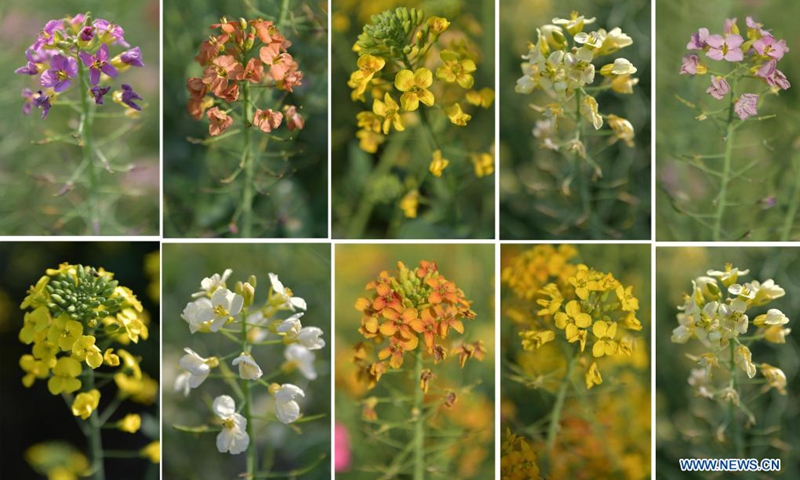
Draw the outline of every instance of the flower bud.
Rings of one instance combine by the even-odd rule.
[[[244,299],[244,306],[247,307],[251,306],[253,304],[255,291],[254,287],[249,282],[242,284],[241,290],[241,294]]]

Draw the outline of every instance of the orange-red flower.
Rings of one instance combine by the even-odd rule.
[[[391,287],[384,283],[380,283],[375,286],[377,295],[373,302],[372,307],[375,312],[380,312],[386,308],[389,308],[399,313],[403,310],[403,309],[399,294],[393,291]]]
[[[268,133],[280,126],[283,120],[283,114],[279,112],[275,112],[270,109],[263,110],[257,109],[254,114],[253,123],[256,127],[260,128],[263,132]]]
[[[223,92],[227,89],[229,80],[238,81],[244,76],[244,69],[240,63],[231,55],[224,55],[214,59],[211,65],[206,68],[203,74],[203,83],[209,86],[209,90],[216,95],[221,97]]]
[[[269,66],[269,73],[276,82],[284,80],[294,65],[295,70],[297,65],[289,53],[281,50],[280,45],[273,43],[260,48],[259,56],[264,65]]]
[[[209,133],[211,136],[215,136],[219,135],[229,128],[233,122],[233,118],[228,115],[217,107],[213,107],[206,112],[210,122],[209,129]]]
[[[402,366],[404,358],[404,349],[400,341],[393,337],[390,340],[390,344],[384,348],[379,352],[378,357],[381,361],[390,357],[389,364],[393,369],[398,369]]]
[[[225,50],[225,45],[230,37],[228,34],[223,34],[218,36],[210,36],[208,40],[202,42],[199,53],[194,59],[204,66],[209,64]]]
[[[387,321],[381,324],[380,329],[381,334],[388,336],[392,336],[398,333],[401,338],[408,338],[414,335],[411,330],[411,323],[418,318],[418,311],[414,308],[407,308],[401,313],[392,309],[382,309],[383,316]]]
[[[284,106],[284,114],[287,122],[287,126],[290,131],[299,130],[303,130],[305,120],[298,112],[297,106],[292,105]]]
[[[424,342],[427,347],[429,352],[434,348],[435,338],[438,332],[438,326],[435,318],[431,314],[429,309],[424,309],[421,314],[421,318],[417,318],[411,321],[410,324],[414,331],[423,335]]]
[[[428,297],[428,301],[433,304],[439,304],[446,300],[447,301],[454,304],[460,302],[457,292],[457,288],[454,283],[446,280],[441,277],[431,277],[426,282],[433,290]]]
[[[440,305],[437,305],[433,308],[439,320],[439,334],[442,338],[446,338],[450,328],[454,329],[459,333],[463,334],[464,330],[463,322],[458,317],[459,311],[455,306],[451,305],[444,306]]]
[[[262,64],[259,59],[251,58],[247,64],[245,68],[242,80],[248,80],[252,83],[260,83],[262,79],[263,74],[264,70]]]

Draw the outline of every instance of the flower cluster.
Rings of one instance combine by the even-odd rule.
[[[251,386],[264,386],[273,399],[276,417],[283,425],[295,422],[302,417],[297,399],[306,395],[300,387],[290,383],[268,383],[265,379],[297,370],[308,380],[317,379],[314,351],[325,347],[321,328],[302,325],[301,320],[307,305],[304,299],[296,296],[273,273],[269,274],[271,284],[266,301],[260,308],[253,307],[257,283],[256,276],[250,276],[247,282],[237,282],[233,290],[229,290],[226,283],[233,271],[227,269],[221,274],[215,274],[202,280],[199,291],[193,294],[194,300],[188,303],[181,316],[187,323],[191,333],[219,333],[240,345],[236,351],[223,357],[203,357],[191,349],[185,348],[185,354],[179,361],[181,372],[175,380],[175,390],[188,396],[192,389],[198,388],[223,361],[233,357],[230,365],[238,370],[238,377],[242,384],[239,394],[243,407],[237,410],[235,400],[227,395],[217,396],[211,408],[223,427],[217,437],[217,449],[222,453],[238,454],[248,450],[253,433],[250,390]],[[283,366],[266,375],[258,362],[254,347],[271,344],[285,345]],[[290,314],[286,319],[277,318],[283,311]],[[228,376],[229,368],[221,368],[223,377]],[[268,340],[270,336],[277,339]]]
[[[351,73],[348,83],[353,101],[371,104],[371,108],[357,113],[358,131],[356,135],[363,150],[369,153],[376,153],[392,130],[403,131],[410,125],[420,125],[427,129],[433,138],[429,170],[432,176],[440,178],[450,162],[444,155],[431,128],[433,112],[438,110],[453,126],[468,127],[474,107],[487,109],[494,103],[494,90],[485,87],[477,89],[474,76],[477,69],[477,56],[473,47],[457,35],[445,45],[441,37],[450,27],[450,22],[445,18],[434,16],[427,17],[422,10],[401,7],[373,16],[371,22],[366,24],[353,49],[358,53],[357,70]],[[487,153],[471,155],[476,177],[493,174],[493,157]],[[408,218],[416,217],[416,189],[412,188],[400,203]]]
[[[35,41],[25,52],[27,63],[14,72],[18,74],[38,77],[39,88],[22,90],[22,95],[25,100],[23,111],[27,116],[34,107],[42,109],[42,118],[46,118],[50,109],[73,86],[91,95],[96,105],[104,105],[104,96],[111,92],[111,82],[130,67],[144,67],[140,47],[131,48],[125,39],[123,27],[102,19],[93,19],[90,12],[47,22]],[[143,99],[127,84],[121,84],[120,89],[113,92],[111,98],[131,113],[141,110],[141,106],[135,102]],[[112,57],[111,47],[123,50]]]
[[[578,254],[577,250],[569,245],[561,245],[556,248],[547,244],[541,244],[529,249],[514,257],[510,265],[504,266],[501,273],[502,281],[507,284],[518,297],[525,300],[533,300],[544,286],[554,281],[557,285],[567,287],[568,279],[575,274],[577,266],[568,262]]]
[[[769,30],[764,29],[764,25],[755,21],[749,15],[746,19],[746,32],[744,38],[735,18],[725,20],[723,34],[711,34],[708,28],[701,28],[692,35],[686,47],[690,53],[683,57],[680,73],[692,76],[710,74],[710,85],[705,92],[717,100],[722,100],[730,94],[734,112],[742,120],[755,116],[760,102],[760,95],[756,93],[736,93],[736,86],[739,80],[745,76],[757,78],[775,92],[786,90],[791,86],[785,75],[777,68],[777,64],[789,50],[785,40],[776,39]],[[731,64],[731,69],[726,73],[710,70],[705,59]],[[700,53],[706,54],[701,58]]]
[[[222,134],[234,123],[234,117],[229,115],[235,102],[242,98],[241,120],[248,128],[252,125],[266,133],[277,130],[284,122],[290,131],[302,129],[305,121],[298,111],[299,107],[292,105],[280,106],[285,95],[268,108],[251,110],[251,106],[258,103],[255,98],[249,98],[249,86],[262,87],[259,95],[272,89],[283,92],[293,92],[294,88],[302,84],[303,74],[288,50],[292,43],[284,37],[273,22],[264,19],[229,21],[223,17],[218,23],[210,26],[216,32],[203,42],[195,59],[204,68],[202,77],[190,77],[186,83],[190,98],[187,107],[193,118],[199,120],[205,115],[209,121],[209,135],[214,136]]]
[[[752,379],[759,369],[767,381],[767,388],[774,388],[781,394],[786,395],[786,377],[781,369],[765,363],[758,364],[754,363],[749,345],[756,340],[765,340],[770,343],[783,344],[791,329],[784,327],[790,320],[782,311],[773,308],[755,317],[751,321],[748,314],[752,309],[764,306],[785,295],[785,291],[771,279],[763,281],[740,282],[739,277],[748,275],[749,270],[741,270],[726,263],[724,270],[708,270],[707,275],[699,277],[692,281],[692,293],[684,296],[684,301],[677,316],[679,326],[673,330],[671,340],[675,343],[684,344],[695,338],[706,351],[693,359],[697,362],[697,368],[692,370],[688,382],[699,396],[731,402],[739,406],[739,393],[735,388],[736,367]],[[730,384],[718,387],[713,384],[714,372],[727,369],[732,380]],[[751,326],[756,327],[750,336]]]
[[[439,273],[436,263],[422,260],[417,268],[411,270],[399,261],[396,274],[392,275],[387,271],[381,272],[378,278],[367,285],[367,290],[373,293],[368,297],[359,297],[354,306],[362,314],[359,332],[368,342],[355,345],[354,359],[359,368],[359,377],[372,389],[389,368],[400,369],[404,362],[405,354],[420,348],[420,340],[424,345],[425,351],[437,365],[446,359],[449,354],[458,355],[461,368],[471,358],[482,360],[485,353],[483,342],[463,343],[448,349],[445,341],[451,331],[464,334],[464,319],[470,320],[475,318],[475,314],[470,308],[471,302],[467,300],[462,290]],[[421,389],[426,392],[434,375],[430,369],[424,369],[419,379]],[[370,361],[368,352],[374,345],[379,348],[377,361]]]
[[[541,479],[537,456],[531,444],[523,437],[513,434],[509,429],[501,445],[501,478],[505,480],[537,480]]]
[[[633,147],[634,131],[629,121],[613,114],[605,115],[600,113],[598,103],[592,93],[610,90],[622,94],[631,94],[639,79],[632,77],[638,70],[629,60],[622,58],[608,59],[599,69],[595,67],[594,62],[633,44],[632,39],[618,28],[607,31],[601,28],[588,33],[584,31],[584,27],[595,22],[595,18],[586,18],[573,11],[568,19],[554,18],[553,23],[537,29],[537,42],[529,44],[529,52],[521,58],[525,60],[521,65],[523,75],[517,80],[516,93],[527,94],[540,90],[547,96],[545,103],[533,104],[533,108],[542,113],[544,119],[538,122],[533,132],[535,137],[541,141],[542,147],[565,153],[575,153],[586,159],[586,148],[580,135],[570,134],[561,139],[557,137],[558,128],[570,113],[577,126],[576,131],[581,132],[581,116],[598,131],[606,122],[613,132],[612,142],[620,140]],[[592,86],[598,72],[603,79],[603,83],[598,86]]]

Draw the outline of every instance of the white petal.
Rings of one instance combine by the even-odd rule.
[[[276,400],[279,404],[282,403],[286,403],[293,400],[296,396],[304,397],[304,393],[302,389],[292,384],[283,384],[280,389],[276,391],[275,396]]]
[[[315,350],[323,348],[326,344],[323,339],[319,338],[323,333],[323,332],[319,327],[303,327],[297,335],[297,342],[310,350]]]
[[[233,297],[229,297],[229,306],[228,310],[231,315],[237,315],[242,311],[244,299],[243,296],[231,292]]]
[[[174,388],[176,392],[183,392],[184,396],[188,396],[190,392],[191,388],[189,383],[190,375],[188,372],[184,372],[176,377],[175,381]]]
[[[289,300],[292,306],[299,309],[303,310],[307,310],[307,305],[305,300],[302,298],[292,296]]]
[[[279,280],[277,275],[273,273],[268,273],[272,287],[275,292],[280,295],[285,295],[285,288],[283,284]]]
[[[221,418],[226,418],[232,416],[235,412],[235,403],[233,399],[229,396],[225,395],[220,396],[216,397],[213,403],[212,408],[215,414]]]
[[[309,380],[314,380],[318,377],[314,367],[315,354],[305,347],[299,344],[291,344],[284,350],[284,356],[288,362],[296,362],[298,368],[305,378]]]
[[[205,380],[209,376],[209,372],[201,374],[190,374],[188,381],[189,388],[198,388]]]
[[[299,405],[294,401],[291,401],[283,403],[280,402],[276,403],[276,415],[279,421],[285,424],[289,424],[295,421],[299,418],[300,410]]]

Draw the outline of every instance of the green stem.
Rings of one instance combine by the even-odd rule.
[[[254,194],[254,177],[256,157],[253,142],[252,128],[253,110],[250,100],[250,88],[249,81],[242,82],[243,112],[245,123],[244,137],[245,161],[245,182],[243,191],[242,208],[242,220],[241,237],[246,238],[252,238],[252,210]]]
[[[584,172],[584,163],[578,154],[576,155],[578,168],[578,183],[580,195],[581,207],[584,215],[588,215],[591,210],[590,188],[588,174]],[[577,140],[583,143],[585,136],[583,126],[583,119],[581,115],[582,90],[576,90],[575,94],[576,98],[576,112],[577,134]],[[584,143],[584,149],[587,150],[587,146]]]
[[[792,230],[794,225],[798,209],[800,205],[800,157],[795,154],[795,176],[793,186],[794,187],[790,197],[790,201],[784,221],[781,237],[781,241],[790,241]]]
[[[250,444],[247,453],[247,478],[254,478],[257,466],[257,452],[253,426],[253,419],[251,416],[251,403],[252,401],[250,389],[250,381],[245,379],[241,379],[242,389],[244,399],[243,414],[247,421],[247,432],[250,439]],[[248,352],[247,326],[246,322],[247,314],[247,309],[244,309],[241,314],[242,324],[241,337],[242,347],[242,352]]]
[[[576,356],[572,355],[568,361],[566,374],[558,390],[555,403],[551,415],[551,419],[548,427],[547,438],[547,449],[550,455],[554,448],[559,428],[560,420],[568,388],[569,388],[571,375],[573,370]]]
[[[81,61],[78,61],[78,85],[81,92],[81,107],[80,134],[82,142],[82,151],[83,161],[87,166],[89,173],[89,209],[90,231],[95,235],[99,235],[100,227],[98,209],[98,181],[96,168],[93,161],[92,140],[92,107],[89,100],[89,93],[84,82],[85,74],[85,67]]]
[[[735,411],[736,407],[733,401],[730,401],[729,410],[728,414],[729,418],[729,425],[732,431],[732,435],[737,457],[743,459],[744,451],[742,440],[742,431],[735,418]],[[731,377],[730,382],[730,387],[735,393],[738,398],[739,395],[737,374],[735,360],[735,342],[730,340],[730,353],[731,357],[730,362],[730,373]]]
[[[715,217],[713,232],[713,240],[718,241],[720,240],[727,199],[727,190],[730,180],[732,157],[735,136],[734,113],[734,103],[732,99],[734,99],[738,78],[735,78],[731,87],[731,102],[729,108],[729,113],[725,140],[726,144],[720,189],[717,199],[717,207]]]
[[[102,425],[95,411],[89,420],[90,425],[89,434],[89,448],[90,446],[93,475],[93,480],[105,480],[104,461],[104,456],[102,444],[101,431]],[[87,392],[95,388],[93,369],[89,368],[90,373],[85,382]]]
[[[282,0],[281,5],[278,23],[278,28],[284,27],[288,14],[289,10],[288,5],[290,0]]]
[[[424,431],[424,418],[423,411],[424,393],[418,383],[422,374],[422,349],[420,345],[417,350],[416,359],[414,385],[416,392],[414,404],[414,410],[417,414],[414,432],[414,480],[424,480],[424,471],[425,467],[424,462],[425,438]]]

